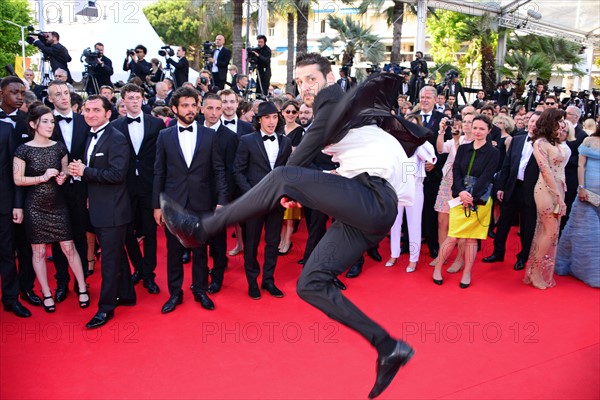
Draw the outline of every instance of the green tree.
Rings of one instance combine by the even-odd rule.
[[[0,38],[2,38],[0,41],[0,77],[5,76],[7,73],[4,67],[8,65],[14,65],[15,61],[15,56],[22,56],[22,47],[20,43],[21,37],[20,28],[4,22],[6,20],[11,21],[19,25],[24,26],[32,25],[33,21],[30,15],[29,2],[25,0],[0,1]],[[26,47],[26,56],[31,55],[36,53],[36,47],[28,45]]]
[[[232,0],[233,10],[233,28],[232,47],[232,63],[237,66],[241,70],[239,71],[241,74],[242,60],[242,50],[244,47],[244,43],[242,42],[243,14],[243,8],[244,0]]]

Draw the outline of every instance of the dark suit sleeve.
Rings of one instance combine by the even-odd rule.
[[[460,145],[457,150],[457,151],[453,165],[453,171],[452,169],[453,176],[452,193],[453,197],[459,196],[459,193],[466,190],[464,183],[464,175],[462,171],[462,165],[461,167],[463,157],[464,157],[466,145]]]
[[[179,61],[175,61],[173,58],[169,58],[168,61],[168,63],[172,65],[177,69],[177,68],[181,68],[185,66],[186,63],[187,65],[187,59],[184,57],[182,57]]]
[[[129,58],[130,57],[126,57],[124,61],[122,69],[125,71],[129,71],[131,68],[130,63],[132,62],[128,62]]]
[[[215,133],[213,136],[212,147],[212,166],[214,178],[217,197],[217,205],[223,205],[227,204],[228,200],[228,191],[226,178],[225,171],[225,166],[220,151],[217,138]]]
[[[14,185],[14,199],[13,208],[18,209],[22,209],[24,205],[25,193],[25,187]],[[9,153],[7,154],[14,155],[15,151],[19,144],[14,134],[8,134],[8,141]],[[10,166],[10,170],[9,172],[12,181],[13,171],[13,167],[14,165],[12,161],[9,161]]]
[[[216,60],[217,64],[217,67],[223,68],[228,66],[231,59],[231,52],[229,49],[223,48],[223,50],[219,55],[218,59]]]
[[[164,188],[166,177],[166,155],[164,145],[164,140],[167,132],[163,129],[159,134],[156,144],[156,155],[154,167],[154,179],[153,183],[152,206],[155,210],[160,208],[160,194]]]
[[[100,168],[86,167],[84,170],[83,179],[90,182],[95,182],[103,184],[121,184],[126,180],[129,162],[129,147],[126,138],[115,130],[105,143],[109,145],[110,150],[108,153],[108,168]]]
[[[511,163],[513,158],[513,149],[516,147],[514,141],[510,147],[504,159],[503,164],[499,173],[498,178],[496,183],[496,187],[497,191],[504,191],[508,177],[510,174],[511,167]]]
[[[248,167],[249,161],[249,157],[248,140],[244,140],[244,138],[242,138],[237,149],[233,172],[236,183],[243,193],[245,193],[251,189],[251,186],[248,181],[246,175]]]
[[[103,66],[99,68],[101,68],[107,76],[112,76],[114,72],[112,64],[112,62],[110,59],[103,57],[102,62],[103,60]]]

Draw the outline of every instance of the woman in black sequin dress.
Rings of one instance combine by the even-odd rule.
[[[45,311],[52,312],[56,309],[48,283],[46,261],[46,244],[60,241],[61,248],[68,260],[80,288],[86,290],[79,293],[80,306],[84,308],[90,304],[80,257],[73,243],[67,208],[59,188],[68,178],[66,173],[68,163],[67,148],[63,143],[50,140],[55,125],[54,116],[51,110],[44,106],[32,106],[28,115],[30,130],[34,136],[32,140],[18,147],[14,156],[14,178],[16,186],[28,186],[24,208],[24,223],[28,239],[32,245],[33,253],[33,266],[42,290]]]

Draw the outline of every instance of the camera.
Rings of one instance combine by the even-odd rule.
[[[453,127],[454,125],[454,119],[451,118],[446,121],[446,126],[449,127]]]
[[[366,68],[366,71],[368,75],[379,73],[381,72],[381,69],[378,64],[370,64],[370,67]]]
[[[98,59],[100,56],[100,52],[96,50],[92,50],[89,46],[88,48],[84,49],[80,58],[80,62],[84,62],[90,66],[95,66],[99,64],[99,60]]]
[[[127,55],[130,56],[134,56],[136,54],[135,49],[128,49],[127,51]]]
[[[566,93],[566,89],[564,87],[554,86],[553,87],[553,91],[557,96],[561,93]]]
[[[406,69],[402,67],[397,63],[390,63],[388,64],[384,64],[383,71],[385,72],[397,74],[401,74],[407,71],[406,70]]]
[[[254,53],[255,52],[259,53],[261,50],[261,48],[259,47],[249,47],[246,49],[248,61],[251,64],[255,64],[258,62],[258,58],[257,57]]]
[[[31,26],[31,25],[27,27],[28,31],[27,35],[26,40],[29,44],[33,44],[37,38],[38,39],[45,45],[49,44],[48,43],[48,39],[50,38],[51,34],[50,32],[39,31],[39,30],[36,31],[33,26]]]
[[[204,41],[206,42],[202,43],[202,54],[203,58],[207,58],[212,56],[214,43],[209,41]]]
[[[173,57],[174,55],[175,54],[173,49],[168,45],[160,47],[162,48],[158,52],[159,56],[165,57],[170,56],[168,57]]]
[[[596,97],[600,96],[600,90],[596,89],[592,89],[592,93],[594,97]]]
[[[200,84],[206,85],[207,83],[208,85],[208,79],[205,77],[201,77],[199,78],[200,80]]]

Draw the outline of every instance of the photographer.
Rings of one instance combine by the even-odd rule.
[[[27,38],[27,42],[34,45],[39,48],[45,58],[49,60],[53,73],[58,69],[62,69],[66,71],[68,76],[67,81],[69,83],[74,83],[67,65],[72,59],[67,50],[63,45],[59,43],[60,37],[58,33],[53,31],[54,32],[43,32],[37,35],[30,34]]]
[[[151,68],[150,72],[146,77],[146,82],[149,86],[153,86],[157,83],[162,81],[164,77],[164,72],[162,68],[162,64],[160,60],[156,58],[152,58],[150,61]]]
[[[187,51],[186,47],[181,46],[177,51],[177,56],[180,59],[177,61],[170,57],[167,58],[167,65],[172,65],[175,70],[173,75],[174,79],[174,83],[175,89],[181,86],[188,81],[189,71],[189,63],[186,57]]]
[[[208,58],[209,66],[206,68],[211,71],[214,78],[214,84],[220,89],[224,89],[227,77],[227,68],[231,59],[231,51],[224,47],[224,37],[221,35],[217,35],[215,39],[215,45],[217,47],[213,50],[212,57]]]
[[[104,56],[104,45],[99,42],[94,45],[95,52],[98,53],[96,65],[89,64],[89,72],[91,76],[95,78],[98,85],[98,87],[105,86],[112,86],[111,77],[114,73],[111,60],[107,57]],[[88,79],[86,91],[89,95],[96,94],[92,79]]]
[[[347,92],[352,87],[355,85],[355,81],[350,77],[348,75],[348,71],[349,73],[348,67],[345,66],[339,69],[340,78],[341,79],[337,80],[337,84],[341,87],[344,92]]]
[[[450,95],[454,95],[457,100],[459,94],[463,97],[464,104],[468,104],[464,91],[461,84],[458,80],[459,74],[457,70],[451,70],[446,73],[445,80],[443,84],[438,86],[438,94],[443,93],[447,99]]]
[[[144,45],[139,45],[132,49],[127,50],[126,57],[123,64],[123,71],[131,71],[128,80],[135,76],[139,77],[144,83],[146,80],[146,76],[150,75],[151,68],[151,64],[143,58],[147,55],[147,49]]]
[[[202,98],[208,93],[217,93],[220,89],[212,84],[212,74],[206,70],[202,70],[199,75],[196,81],[196,86],[195,88],[199,93]]]
[[[423,53],[421,51],[417,51],[415,55],[415,60],[412,61],[410,65],[411,77],[409,83],[410,97],[410,101],[415,105],[418,101],[418,94],[420,90],[424,85],[424,79],[428,74],[428,69],[427,64],[423,57]]]
[[[259,80],[259,85],[257,85],[257,94],[260,93],[267,97],[271,76],[271,49],[266,45],[267,39],[265,35],[257,35],[258,51],[252,51],[252,53],[256,59],[256,62]]]
[[[537,106],[544,103],[546,95],[545,86],[543,83],[537,83],[535,91],[530,90],[528,95],[528,99],[527,103],[528,107],[528,111],[533,110]]]
[[[502,83],[502,88],[499,93],[497,99],[497,103],[500,107],[505,106],[507,106],[511,97],[513,96],[514,92],[514,84],[512,81],[508,80],[503,82]]]

